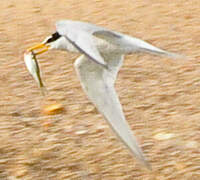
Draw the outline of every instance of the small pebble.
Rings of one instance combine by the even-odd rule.
[[[170,133],[160,132],[162,133],[158,133],[152,137],[154,137],[154,139],[159,140],[165,140],[173,138],[175,135],[176,134]]]
[[[78,130],[80,131],[76,131],[75,134],[78,135],[82,135],[87,133],[89,131],[87,130]]]
[[[63,104],[57,103],[53,103],[55,104],[46,105],[43,109],[43,113],[46,115],[53,115],[61,113],[65,110],[64,109],[62,105]]]

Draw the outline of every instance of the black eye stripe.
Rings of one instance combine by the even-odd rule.
[[[61,35],[57,32],[51,35],[53,36],[47,40],[47,43],[50,43],[57,40],[57,39],[61,37]]]

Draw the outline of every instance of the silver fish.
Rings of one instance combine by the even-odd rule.
[[[24,60],[27,68],[29,72],[33,77],[39,86],[43,95],[45,95],[46,91],[46,89],[42,81],[40,73],[40,69],[37,61],[36,56],[34,53],[35,52],[29,51],[27,52],[25,52],[24,55]]]

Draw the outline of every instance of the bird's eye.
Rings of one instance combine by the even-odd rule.
[[[55,41],[61,37],[61,36],[57,31],[56,33],[52,34],[52,36],[48,39],[46,43],[50,43],[54,41]]]

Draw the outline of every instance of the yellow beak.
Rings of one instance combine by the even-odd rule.
[[[34,46],[27,49],[27,51],[35,51],[33,50],[41,49],[41,50],[33,54],[37,55],[40,54],[41,54],[45,52],[49,49],[49,46],[45,44],[41,43],[39,44],[38,44]]]

